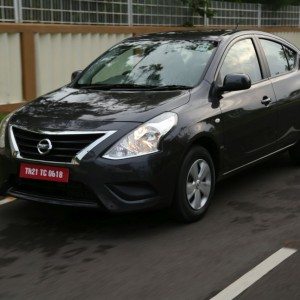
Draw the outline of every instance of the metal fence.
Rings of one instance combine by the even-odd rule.
[[[5,22],[12,22],[16,21],[15,6],[16,8],[16,6],[13,0],[0,0],[0,21]]]
[[[179,26],[188,24],[214,26],[229,26],[238,24],[252,26],[300,26],[300,6],[291,6],[285,7],[277,11],[272,11],[264,7],[260,4],[250,3],[236,3],[220,1],[212,1],[211,8],[215,13],[211,19],[194,15],[192,11],[179,0],[0,0],[0,22],[35,23],[55,23],[78,24],[121,25],[162,25]]]
[[[103,24],[128,25],[128,4],[127,0],[112,1],[82,0],[22,0],[19,10],[23,12],[20,17],[20,21],[25,22],[58,23],[93,24]]]

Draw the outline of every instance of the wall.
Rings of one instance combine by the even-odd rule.
[[[22,80],[20,44],[20,35],[17,33],[0,33],[0,104],[6,104],[20,101],[23,97],[22,96]]]

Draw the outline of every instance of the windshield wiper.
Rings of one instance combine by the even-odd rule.
[[[151,89],[156,88],[156,86],[146,85],[141,85],[135,84],[126,83],[122,84],[101,84],[83,85],[78,85],[78,88],[87,89],[103,90],[120,89]]]
[[[164,86],[158,86],[153,88],[153,90],[186,90],[194,88],[192,86],[178,85],[166,85]]]
[[[153,90],[184,90],[191,89],[194,87],[182,85],[167,85],[161,86],[147,85],[143,85],[127,83],[122,83],[124,84],[100,84],[82,85],[78,85],[78,88],[87,89],[101,90],[122,89],[134,89]]]

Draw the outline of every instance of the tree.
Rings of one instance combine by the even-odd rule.
[[[192,10],[193,14],[196,14],[202,16],[206,16],[209,18],[211,18],[214,14],[213,10],[210,9],[211,0],[183,0],[181,1],[185,4]]]
[[[211,0],[181,0],[185,5],[189,6],[193,13],[194,14],[207,17],[210,18],[214,16],[214,11],[210,8],[211,4]],[[230,0],[230,2],[247,3],[259,3],[269,8],[269,9],[276,10],[280,9],[282,7],[289,5],[300,5],[300,0]]]
[[[290,5],[300,5],[300,0],[247,0],[249,1],[243,0],[232,0],[235,2],[239,2],[243,3],[243,2],[247,3],[248,2],[255,3],[259,3],[269,8],[269,9],[276,10],[280,9],[282,7]]]

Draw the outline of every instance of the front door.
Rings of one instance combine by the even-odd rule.
[[[222,122],[224,130],[224,149],[226,164],[225,172],[229,172],[270,154],[276,145],[277,135],[277,129],[276,98],[270,81],[264,77],[253,39],[250,37],[235,42],[228,51],[219,71],[218,80],[222,82],[227,74],[238,73],[249,74],[252,84],[251,88],[247,90],[224,93],[220,102],[220,106],[222,111]]]

